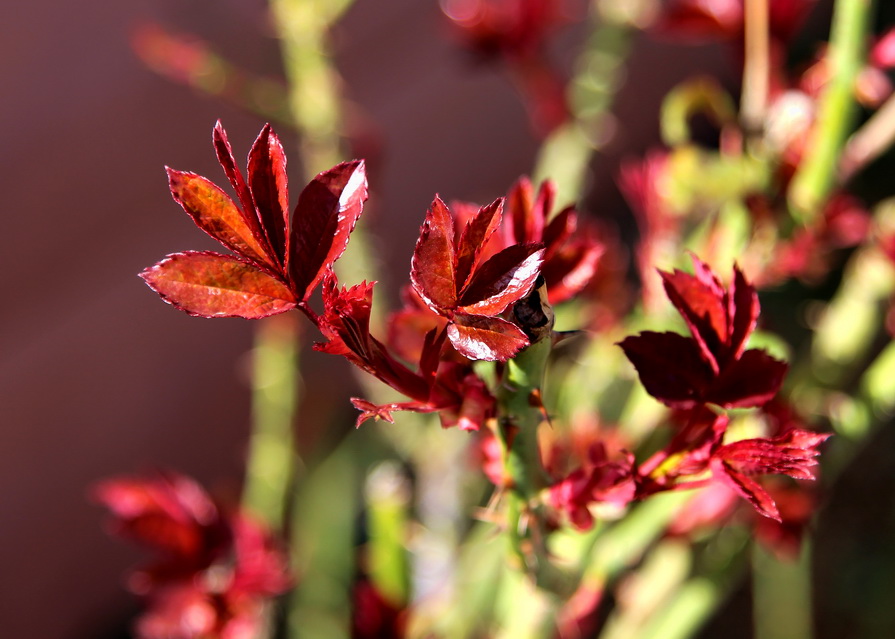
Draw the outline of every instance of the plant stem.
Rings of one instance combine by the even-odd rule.
[[[536,182],[549,178],[557,184],[557,201],[562,202],[575,201],[580,197],[585,179],[585,173],[593,153],[607,142],[612,128],[611,106],[616,93],[623,81],[625,60],[631,47],[631,34],[642,19],[640,5],[624,0],[592,0],[591,5],[593,30],[582,53],[576,62],[577,71],[569,83],[569,104],[573,120],[555,130],[542,145],[533,174]]]
[[[797,561],[780,561],[759,544],[753,544],[752,555],[754,639],[809,639],[813,638],[811,607],[811,573],[810,569],[811,547],[810,539],[806,538],[802,543],[801,553]]]
[[[788,195],[791,211],[797,221],[808,224],[818,215],[826,199],[837,183],[837,168],[841,152],[852,127],[856,109],[854,97],[854,84],[865,58],[865,51],[873,0],[836,0],[833,17],[829,47],[826,55],[829,62],[829,81],[819,99],[817,120],[808,149],[791,185]]]
[[[740,115],[743,128],[749,137],[760,134],[764,124],[767,106],[769,82],[769,13],[768,0],[745,0],[745,57],[743,71]]]
[[[289,107],[300,135],[303,168],[308,178],[340,162],[342,113],[338,77],[330,62],[327,40],[329,28],[350,4],[352,0],[270,0],[282,51],[286,75],[289,86]]]
[[[505,471],[511,483],[506,495],[507,511],[507,531],[511,551],[523,570],[533,578],[537,586],[552,592],[568,593],[571,583],[549,559],[546,549],[546,533],[537,499],[539,491],[546,486],[546,475],[541,462],[537,430],[543,418],[540,401],[542,383],[547,360],[551,349],[551,340],[549,336],[532,344],[506,363],[503,378],[496,394],[498,418],[497,435],[503,447]]]
[[[293,472],[295,453],[293,429],[293,420],[298,397],[298,328],[294,317],[281,315],[269,318],[259,323],[253,354],[252,379],[252,426],[242,501],[243,505],[273,531],[283,530]]]
[[[895,96],[891,96],[859,130],[848,140],[839,164],[840,178],[842,182],[846,182],[889,148],[895,140]]]

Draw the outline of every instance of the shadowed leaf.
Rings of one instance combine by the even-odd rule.
[[[457,265],[455,279],[457,288],[462,288],[467,282],[471,273],[478,267],[478,262],[483,248],[500,223],[504,202],[502,198],[485,207],[481,207],[473,217],[468,221],[463,230],[458,244],[457,255]]]
[[[288,230],[288,196],[285,154],[277,136],[267,123],[250,149],[248,165],[248,183],[261,223],[267,234],[267,240],[280,266],[285,266],[286,241]]]
[[[752,349],[744,352],[740,358],[730,363],[721,373],[713,384],[709,395],[706,400],[727,408],[760,406],[771,400],[778,392],[788,369],[788,364],[772,357],[765,352],[757,349]]]
[[[643,385],[650,395],[669,406],[677,408],[689,408],[700,401],[712,379],[712,371],[700,355],[699,348],[694,340],[675,333],[660,333],[648,331],[636,336],[631,336],[619,343],[625,354],[635,367]]]
[[[298,296],[305,300],[317,286],[323,277],[325,272],[344,252],[350,235],[360,215],[368,195],[364,161],[353,161],[340,164],[319,174],[303,189],[293,216],[288,259],[289,273]]]
[[[516,302],[529,293],[538,275],[543,259],[544,250],[541,244],[523,244],[511,246],[493,256],[474,273],[467,287],[462,293],[459,303],[461,312],[491,316],[500,314],[511,304]]]

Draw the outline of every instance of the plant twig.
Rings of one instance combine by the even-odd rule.
[[[769,13],[768,0],[745,0],[745,57],[743,71],[740,117],[742,126],[749,137],[759,135],[763,127],[766,114],[768,98],[770,57],[769,53]]]
[[[817,121],[806,154],[791,184],[788,195],[791,211],[796,220],[808,224],[817,216],[829,194],[836,185],[839,156],[853,123],[856,107],[854,96],[854,84],[864,60],[873,0],[836,0],[827,57],[829,61],[829,81],[819,99]]]

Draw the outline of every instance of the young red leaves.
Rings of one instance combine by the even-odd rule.
[[[686,409],[710,402],[726,408],[762,406],[777,394],[788,365],[757,349],[745,350],[746,343],[755,327],[759,311],[759,303],[755,289],[745,279],[741,271],[734,266],[734,279],[727,291],[706,264],[693,255],[695,274],[691,275],[677,270],[672,273],[660,272],[666,293],[687,324],[692,336],[688,338],[675,333],[660,333],[648,331],[625,339],[620,344],[629,360],[633,363],[647,392],[670,407]]]
[[[254,319],[281,313],[302,305],[319,284],[325,272],[342,254],[367,197],[367,188],[364,163],[360,161],[342,163],[318,175],[303,189],[290,223],[285,154],[278,138],[269,125],[265,125],[249,152],[247,179],[238,169],[223,126],[218,122],[214,128],[213,141],[217,157],[237,197],[238,205],[222,190],[203,176],[167,168],[169,185],[173,197],[200,228],[236,255],[232,256],[208,251],[189,251],[173,254],[139,274],[165,301],[190,314],[203,317],[239,317]]]
[[[458,352],[473,360],[505,361],[529,343],[525,333],[514,324],[498,316],[530,292],[539,273],[544,253],[543,245],[539,243],[517,244],[505,248],[486,261],[482,261],[482,248],[499,225],[503,203],[502,198],[479,209],[466,224],[458,236],[452,214],[442,200],[436,197],[428,212],[413,254],[411,270],[411,282],[414,289],[432,311],[448,319],[447,332],[449,339]]]
[[[286,591],[292,585],[285,554],[267,530],[240,513],[227,513],[193,480],[171,471],[148,477],[123,477],[104,481],[95,487],[93,494],[112,514],[112,532],[154,550],[158,557],[152,564],[131,574],[128,582],[131,590],[145,599],[146,609],[136,622],[135,635],[138,639],[189,639],[245,637],[259,636],[265,621],[264,611],[271,598]]]
[[[574,206],[568,206],[549,219],[556,196],[556,186],[549,180],[542,183],[536,193],[529,178],[522,176],[513,186],[508,194],[507,213],[510,223],[503,226],[506,244],[519,243],[544,242],[545,250],[541,272],[545,279],[550,303],[555,304],[568,300],[582,290],[595,275],[598,263],[605,249],[594,225],[582,223]]]
[[[773,438],[759,438],[742,440],[718,447],[713,454],[710,464],[713,476],[730,486],[750,502],[759,514],[780,522],[781,517],[773,498],[753,477],[757,475],[780,474],[803,480],[816,479],[810,469],[817,464],[818,446],[829,438],[831,434],[822,434],[793,428],[784,434]]]

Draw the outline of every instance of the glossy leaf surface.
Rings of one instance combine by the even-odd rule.
[[[343,253],[368,196],[365,166],[364,161],[353,161],[340,164],[316,176],[301,193],[292,220],[292,229],[288,259],[290,276],[297,296],[304,299],[318,286],[326,271]]]
[[[511,358],[522,348],[528,345],[528,339],[522,331],[513,324],[499,318],[457,314],[453,322],[447,326],[447,335],[455,349],[470,360],[503,361]]]
[[[453,219],[449,210],[442,200],[437,195],[428,211],[412,256],[410,277],[414,288],[433,310],[446,309],[455,306],[457,299],[457,285],[455,279],[455,256]]]
[[[458,304],[462,312],[488,316],[500,314],[511,304],[516,302],[529,293],[540,272],[544,250],[541,244],[522,244],[511,246],[490,258],[474,273]]]
[[[171,193],[175,200],[202,230],[231,250],[261,264],[270,264],[262,247],[242,213],[227,194],[207,179],[193,173],[183,172],[168,168],[167,171]]]
[[[239,317],[255,319],[277,314],[294,308],[296,300],[286,285],[268,273],[249,263],[233,257],[210,252],[190,251],[171,255],[139,275],[167,302],[192,315],[204,317]]]
[[[268,242],[274,252],[279,264],[285,267],[285,256],[288,231],[288,193],[286,171],[286,157],[278,137],[267,123],[256,140],[249,154],[248,167],[248,183],[262,227],[266,232]]]

